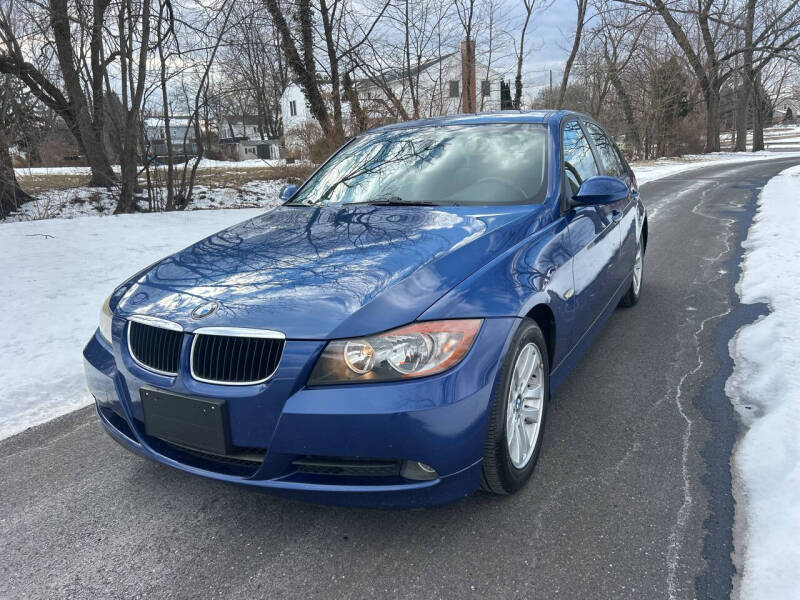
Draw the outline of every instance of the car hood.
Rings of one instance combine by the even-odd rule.
[[[211,236],[167,258],[135,278],[114,310],[123,318],[135,313],[161,317],[179,323],[188,331],[207,326],[232,326],[278,330],[291,339],[326,339],[355,336],[386,330],[412,321],[442,295],[502,251],[520,241],[533,228],[542,212],[539,205],[488,207],[411,207],[348,205],[335,207],[280,207]],[[218,303],[215,311],[200,320],[191,316],[194,308],[211,301]]]

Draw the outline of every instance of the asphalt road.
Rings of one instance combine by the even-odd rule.
[[[499,499],[479,492],[455,505],[424,511],[382,511],[325,507],[284,500],[193,477],[130,455],[104,435],[92,409],[85,409],[0,442],[0,598],[293,598],[724,598],[730,595],[733,503],[730,490],[729,455],[737,433],[736,419],[722,389],[731,368],[726,345],[736,328],[756,317],[760,308],[738,306],[733,287],[739,273],[740,243],[753,216],[758,192],[767,179],[800,160],[778,159],[766,162],[710,167],[644,185],[641,192],[650,214],[650,241],[646,258],[643,298],[634,309],[617,311],[584,360],[558,393],[550,412],[539,466],[528,486],[515,496]]]

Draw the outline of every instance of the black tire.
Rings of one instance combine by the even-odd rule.
[[[530,319],[524,319],[515,333],[504,361],[498,386],[494,395],[483,458],[481,488],[491,493],[503,495],[511,494],[523,487],[530,477],[537,461],[542,443],[548,405],[550,400],[549,387],[549,359],[544,335],[536,322]],[[518,356],[524,347],[531,342],[536,345],[543,361],[544,383],[543,381],[544,397],[543,407],[540,417],[539,435],[530,458],[522,469],[518,469],[512,462],[506,440],[506,422],[507,400],[515,363]]]
[[[642,238],[640,237],[637,243],[636,251],[634,257],[634,267],[636,262],[636,257],[641,250],[642,266],[638,289],[635,288],[635,281],[632,279],[631,283],[627,291],[620,301],[619,305],[624,308],[629,308],[637,304],[640,298],[644,280],[644,248]]]

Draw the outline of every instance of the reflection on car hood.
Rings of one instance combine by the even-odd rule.
[[[181,323],[188,332],[199,327],[222,325],[271,329],[284,332],[289,339],[325,339],[374,333],[410,322],[457,283],[530,232],[542,206],[462,207],[344,206],[334,207],[280,207],[211,236],[167,258],[138,278],[115,309],[124,317],[134,313],[153,315]],[[218,308],[206,318],[194,319],[191,314],[196,307],[210,301],[218,302]]]

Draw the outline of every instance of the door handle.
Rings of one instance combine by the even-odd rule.
[[[616,209],[611,211],[611,220],[614,222],[619,222],[623,215],[622,211]]]

